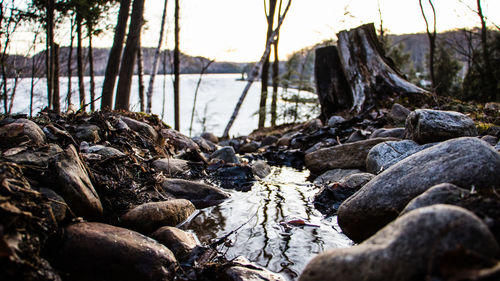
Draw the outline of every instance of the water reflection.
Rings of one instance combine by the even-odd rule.
[[[258,264],[267,268],[272,271],[282,273],[288,280],[295,280],[311,258],[328,248],[337,248],[350,246],[352,242],[346,237],[338,232],[336,217],[324,218],[313,206],[309,200],[317,190],[314,186],[306,183],[308,172],[301,172],[291,168],[282,168],[273,168],[272,174],[266,179],[255,184],[249,192],[230,191],[232,197],[220,205],[203,209],[196,217],[182,227],[196,233],[202,243],[209,243],[213,240],[221,237],[242,226],[237,232],[229,237],[232,241],[232,246],[224,250],[229,259],[241,255]],[[302,226],[290,226],[283,223],[293,219],[301,219],[320,227]]]

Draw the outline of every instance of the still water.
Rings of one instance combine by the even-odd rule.
[[[193,122],[192,137],[206,130],[210,131],[220,137],[247,82],[237,80],[242,76],[238,74],[205,74],[202,79],[198,93]],[[260,97],[260,83],[254,83],[250,89],[244,101],[237,118],[230,132],[231,136],[247,135],[257,127],[258,121],[257,114]],[[174,78],[170,75],[160,75],[156,77],[153,93],[152,113],[158,115],[168,124],[173,126],[174,122],[173,105],[173,89],[172,82]],[[182,133],[189,135],[189,131],[195,91],[199,76],[195,74],[185,74],[181,76],[180,89],[180,125]],[[16,94],[12,113],[29,113],[31,78],[20,79]],[[35,95],[34,99],[33,114],[39,112],[47,103],[46,90],[46,80],[41,78],[35,80],[34,91]],[[130,111],[139,111],[138,85],[137,76],[134,76],[131,92]],[[283,114],[287,109],[294,108],[294,104],[284,102],[281,98],[278,104],[279,117],[278,124],[292,121],[291,117]],[[298,108],[304,120],[319,115],[319,110],[316,105],[302,105]],[[64,111],[66,107],[66,95],[68,87],[68,77],[60,77],[61,106]],[[72,104],[79,104],[78,85],[77,77],[72,77]],[[279,89],[279,98],[293,96],[297,91],[293,89]],[[100,97],[104,76],[97,76],[96,81],[96,97]],[[89,91],[90,84],[89,77],[85,78],[86,101],[90,102]],[[314,94],[302,91],[301,97],[315,98]],[[145,75],[144,80],[146,84],[146,90],[149,82],[149,75]],[[100,99],[96,103],[96,108],[100,108]],[[10,80],[9,87],[13,84],[13,79]],[[267,91],[272,94],[272,87]],[[270,98],[266,103],[270,106]]]
[[[196,233],[201,243],[207,244],[239,228],[236,232],[229,237],[230,241],[229,245],[220,246],[219,250],[226,253],[226,258],[231,259],[241,255],[261,266],[281,274],[289,280],[296,280],[308,262],[317,254],[327,249],[348,247],[353,244],[346,236],[340,233],[336,217],[326,218],[314,208],[311,199],[319,189],[305,180],[310,173],[286,167],[273,167],[272,174],[255,184],[249,192],[229,191],[232,197],[219,205],[203,209],[190,221],[183,225],[183,229]],[[292,226],[285,223],[296,219],[302,219],[312,226]]]

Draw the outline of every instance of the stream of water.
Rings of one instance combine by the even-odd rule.
[[[253,262],[270,270],[281,274],[289,280],[296,280],[306,265],[315,255],[329,248],[341,248],[351,246],[353,242],[340,232],[336,216],[327,218],[314,208],[311,199],[319,189],[305,180],[310,172],[286,167],[273,167],[272,174],[255,184],[249,192],[229,191],[232,197],[219,205],[203,209],[190,221],[182,227],[196,234],[201,242],[206,244],[239,228],[236,232],[229,237],[231,244],[222,248],[229,260],[241,255]],[[285,223],[295,219],[302,219],[312,226],[292,226]]]

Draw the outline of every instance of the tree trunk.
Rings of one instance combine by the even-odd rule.
[[[277,99],[278,95],[279,77],[279,65],[278,50],[279,34],[278,34],[276,39],[274,43],[273,42],[274,50],[274,56],[272,78],[272,83],[273,89],[271,105],[271,125],[272,127],[276,126],[277,116]]]
[[[129,103],[132,79],[137,52],[139,45],[139,40],[143,22],[144,4],[145,0],[134,0],[133,5],[130,25],[122,60],[119,75],[119,79],[117,89],[117,93],[115,101],[115,109],[120,110],[129,110]]]
[[[54,79],[53,75],[54,71],[53,66],[54,68],[54,0],[48,0],[47,11],[47,23],[46,21],[47,27],[47,54],[46,52],[47,60],[47,88],[48,108],[51,109],[53,105],[53,91]]]
[[[336,46],[326,46],[328,47],[317,48],[315,51],[315,66],[314,71],[316,86],[316,90],[321,107],[321,112],[320,119],[325,122],[334,114],[341,111],[350,109],[353,105],[352,94],[344,74],[341,63],[338,50]]]
[[[414,94],[429,94],[426,90],[418,87],[405,80],[395,67],[391,61],[386,58],[375,33],[375,28],[373,24],[367,24],[349,31],[343,31],[338,34],[338,49],[340,62],[348,84],[352,94],[352,106],[351,111],[358,113],[373,105],[383,105],[390,102],[390,97],[410,96]],[[343,79],[340,77],[334,79]],[[316,83],[323,83],[319,81]]]
[[[59,61],[59,51],[60,49],[58,44],[53,44],[54,51],[53,52],[53,66],[54,64],[53,73],[53,83],[54,81],[53,88],[53,110],[58,113],[60,112],[60,97],[59,76],[60,72]]]
[[[139,97],[140,111],[143,112],[145,111],[144,92],[145,87],[144,84],[144,72],[142,50],[141,44],[139,39],[139,47],[137,51],[137,61],[138,81],[138,91]]]
[[[92,26],[88,25],[88,36],[89,44],[88,53],[89,65],[90,85],[90,107],[92,112],[95,111],[95,86],[94,65],[93,49],[92,38]]]
[[[122,54],[123,44],[126,32],[126,28],[129,15],[130,5],[131,0],[120,0],[120,7],[116,25],[115,30],[112,48],[111,48],[105,72],[105,76],[103,84],[101,103],[101,109],[111,109],[112,107],[114,89],[118,72],[119,71],[121,55]]]
[[[268,87],[269,67],[270,54],[268,54],[264,61],[262,68],[261,77],[261,94],[259,106],[259,114],[258,129],[265,127],[266,111],[266,104],[268,91]],[[266,37],[266,45],[269,40],[273,30],[274,18],[276,8],[277,0],[269,0],[269,14],[266,15],[268,27]]]
[[[435,90],[436,86],[434,66],[435,55],[437,31],[436,30],[436,14],[434,6],[431,0],[428,0],[433,12],[433,31],[431,32],[429,27],[429,23],[427,18],[422,4],[422,0],[419,0],[420,9],[426,25],[426,31],[429,41],[429,68],[430,76],[432,84],[432,89]]]
[[[193,105],[191,115],[189,131],[189,137],[191,137],[195,110],[196,106],[196,104],[199,88],[201,84],[202,78],[204,74],[209,67],[215,60],[210,60],[206,65],[202,66],[200,73],[199,79],[198,79],[194,95]],[[203,61],[202,59],[200,61],[203,65]]]
[[[69,52],[67,60],[67,71],[68,75],[67,94],[66,100],[67,102],[67,109],[69,109],[71,105],[72,93],[72,59],[73,53],[74,33],[74,22],[73,17],[71,21],[70,37]]]
[[[255,64],[249,73],[248,77],[248,81],[243,91],[227,124],[223,133],[223,138],[227,138],[229,136],[229,132],[238,114],[242,104],[252,84],[260,72],[264,63],[265,59],[269,56],[272,44],[276,35],[277,35],[287,13],[291,5],[291,0],[290,0],[287,5],[282,16],[281,14],[278,20],[277,26],[269,37],[269,38],[266,44],[265,50],[259,62]]]
[[[156,75],[158,71],[158,66],[160,58],[160,54],[161,46],[163,41],[165,22],[166,24],[167,8],[167,0],[164,0],[164,3],[162,19],[161,23],[160,32],[158,43],[155,53],[153,61],[153,63],[150,75],[150,79],[147,94],[147,104],[146,111],[147,113],[151,113],[152,103],[152,99],[154,87],[154,83]]]
[[[86,103],[85,99],[84,78],[84,63],[83,58],[82,35],[82,19],[81,14],[77,13],[76,17],[77,41],[77,66],[78,82],[80,103],[80,107],[83,107]]]
[[[179,35],[180,28],[179,23],[179,0],[175,0],[175,16],[174,14],[175,22],[175,38],[174,57],[173,61],[174,73],[174,125],[175,130],[180,131],[180,100],[179,102],[180,96],[180,58]]]
[[[485,76],[482,80],[484,81],[486,94],[492,102],[496,100],[496,93],[495,80],[492,69],[490,56],[489,51],[488,39],[487,30],[485,19],[483,14],[480,0],[477,0],[477,13],[480,18],[481,24],[481,38],[482,54],[482,58],[484,62],[484,70],[483,75]]]

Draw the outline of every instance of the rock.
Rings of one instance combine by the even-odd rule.
[[[167,192],[173,195],[178,198],[186,199],[192,202],[196,208],[204,208],[210,206],[217,205],[230,196],[227,193],[215,187],[199,182],[190,181],[181,179],[167,179],[162,182],[162,188]]]
[[[121,116],[120,119],[125,123],[126,123],[129,128],[134,131],[142,135],[144,135],[155,141],[158,139],[158,134],[154,128],[148,124],[143,122],[138,121],[129,117]]]
[[[353,194],[374,177],[374,175],[369,173],[357,173],[345,177],[338,182],[333,183],[323,187],[314,197],[313,203],[316,208],[322,213],[328,215],[334,215],[337,211],[341,203]]]
[[[500,152],[500,141],[494,146],[496,147],[494,147],[496,151]]]
[[[278,139],[277,144],[278,147],[288,147],[290,145],[291,141],[292,138],[288,136],[282,136],[282,137]]]
[[[201,150],[205,152],[210,153],[214,152],[217,148],[217,147],[215,144],[208,140],[204,138],[200,137],[193,137],[192,140],[198,145]]]
[[[69,272],[72,276],[67,280],[102,280],[117,281],[126,280],[130,281],[143,280],[173,280],[177,264],[176,260],[172,252],[166,247],[152,239],[130,230],[100,223],[89,223],[85,222],[71,225],[65,228],[58,253],[56,257],[64,270]]]
[[[49,218],[53,217],[58,223],[64,220],[65,216],[66,218],[67,205],[63,198],[54,191],[52,189],[46,188],[40,188],[40,192],[42,196],[48,199],[49,199],[50,210],[51,214],[48,215]]]
[[[126,156],[126,154],[115,148],[102,145],[97,145],[89,146],[86,142],[82,142],[80,145],[80,150],[85,153],[99,154],[105,158],[121,158]]]
[[[404,139],[405,135],[405,128],[382,128],[375,130],[370,137],[371,138],[387,137],[391,137],[400,139]]]
[[[84,124],[77,127],[76,127],[74,135],[77,139],[93,143],[96,143],[100,141],[100,137],[99,135],[100,129],[98,126],[91,124]]]
[[[151,237],[167,247],[167,248],[171,250],[175,256],[179,261],[184,261],[199,244],[197,240],[193,234],[184,231],[175,227],[165,226],[155,231],[151,236]]]
[[[378,175],[342,204],[338,212],[338,222],[344,233],[354,241],[362,241],[370,236],[397,217],[407,204],[411,200],[436,184],[445,183],[452,183],[467,189],[474,186],[477,191],[488,190],[497,185],[500,180],[500,155],[488,144],[476,138],[469,137],[450,140],[426,149],[404,159]]]
[[[305,155],[305,163],[307,168],[314,173],[320,173],[325,171],[339,168],[346,169],[353,169],[355,168],[364,169],[367,155],[371,148],[381,142],[397,140],[393,138],[373,138],[375,139],[370,139],[347,144],[340,145],[329,148],[325,148]]]
[[[65,147],[70,144],[72,144],[76,146],[76,143],[70,133],[63,129],[61,129],[51,124],[45,126],[42,130],[45,134],[47,138],[50,142],[56,142],[60,144],[64,147]]]
[[[216,136],[212,133],[208,132],[205,132],[200,135],[201,137],[202,138],[207,140],[215,144],[217,144],[219,141],[218,137]]]
[[[306,122],[303,126],[302,130],[305,132],[311,133],[320,129],[323,125],[321,121],[321,120],[316,118]]]
[[[213,153],[210,157],[212,159],[218,159],[222,160],[226,163],[234,163],[239,164],[240,162],[237,156],[236,155],[234,148],[231,146],[226,146],[219,149]]]
[[[234,189],[240,191],[249,191],[256,180],[251,168],[248,166],[222,166],[224,167],[217,168],[211,175],[214,181],[218,183],[221,187],[229,189]]]
[[[351,134],[345,143],[351,143],[360,141],[365,140],[367,139],[367,135],[364,131],[360,130],[356,130]]]
[[[488,102],[490,103],[486,103],[484,107],[485,110],[496,111],[500,111],[500,103],[496,102]]]
[[[271,172],[271,168],[267,163],[266,161],[258,160],[253,163],[252,164],[251,166],[253,174],[257,176],[262,179],[269,175]]]
[[[6,148],[17,147],[23,145],[41,146],[47,143],[47,140],[45,135],[41,128],[35,123],[27,119],[15,119],[5,118],[0,124],[6,124],[0,127],[0,148]]]
[[[411,140],[405,140],[401,141],[392,141],[381,143],[373,147],[369,152],[366,159],[366,167],[368,172],[375,174],[387,169],[391,166],[409,156],[434,145],[435,144],[431,144],[419,145],[415,142]]]
[[[462,261],[473,256],[480,256],[486,260],[491,259],[495,260],[498,254],[499,247],[493,236],[484,223],[473,214],[462,208],[446,205],[436,205],[429,207],[421,208],[410,212],[388,225],[369,239],[360,244],[349,248],[328,250],[317,256],[306,266],[299,279],[301,281],[340,280],[347,281],[354,280],[433,280],[430,276],[439,276],[441,267],[446,263],[454,265],[458,269],[473,269],[476,264],[470,264]],[[450,255],[455,259],[449,260]]]
[[[362,171],[358,169],[334,169],[325,172],[316,178],[314,181],[315,184],[322,185],[335,182],[339,182],[341,180],[345,177],[353,174],[362,173]]]
[[[272,145],[273,145],[278,142],[279,138],[271,135],[272,136],[266,136],[261,142],[261,147]]]
[[[152,162],[151,166],[157,171],[159,172],[163,172],[168,175],[177,175],[182,174],[187,172],[190,168],[188,164],[189,162],[185,160],[172,158],[161,158],[163,159],[158,159]]]
[[[409,202],[407,206],[401,212],[400,216],[405,214],[416,209],[437,204],[444,204],[455,205],[461,201],[465,197],[470,195],[469,191],[461,188],[453,184],[446,183],[442,183],[434,186],[430,188],[426,191]]]
[[[410,110],[401,105],[397,103],[395,103],[392,107],[390,112],[389,113],[389,117],[394,123],[399,124],[405,124],[407,117],[411,112]]]
[[[499,140],[498,139],[497,137],[489,135],[486,135],[481,138],[481,139],[486,142],[493,146],[495,146]]]
[[[12,148],[3,152],[2,157],[8,160],[17,164],[22,165],[44,169],[48,167],[50,160],[63,151],[57,144],[50,144],[47,146],[43,146],[32,150],[25,147],[18,147]]]
[[[255,141],[251,141],[251,142],[243,144],[239,149],[239,152],[240,154],[253,153],[257,151],[260,145],[256,142]]]
[[[237,281],[285,281],[285,278],[280,275],[276,274],[256,265],[251,263],[243,257],[238,257],[231,262],[235,265],[228,268],[224,272],[226,276],[224,280]]]
[[[57,183],[57,191],[64,199],[68,204],[72,211],[77,215],[89,219],[98,219],[102,217],[103,209],[99,197],[92,184],[86,169],[73,145],[70,145],[66,150],[55,157],[54,162],[54,168],[55,180]]]
[[[443,141],[454,138],[470,136],[477,136],[478,133],[473,120],[463,114],[452,111],[444,111],[425,109],[419,109],[411,112],[406,121],[406,137],[420,143],[426,143]]]
[[[328,120],[328,126],[330,127],[334,127],[339,124],[346,121],[343,117],[339,116],[331,116]]]
[[[190,201],[183,199],[176,199],[167,201],[146,203],[138,206],[130,210],[121,217],[122,224],[126,227],[148,235],[162,226],[174,226],[186,220],[195,210],[195,206]]]

